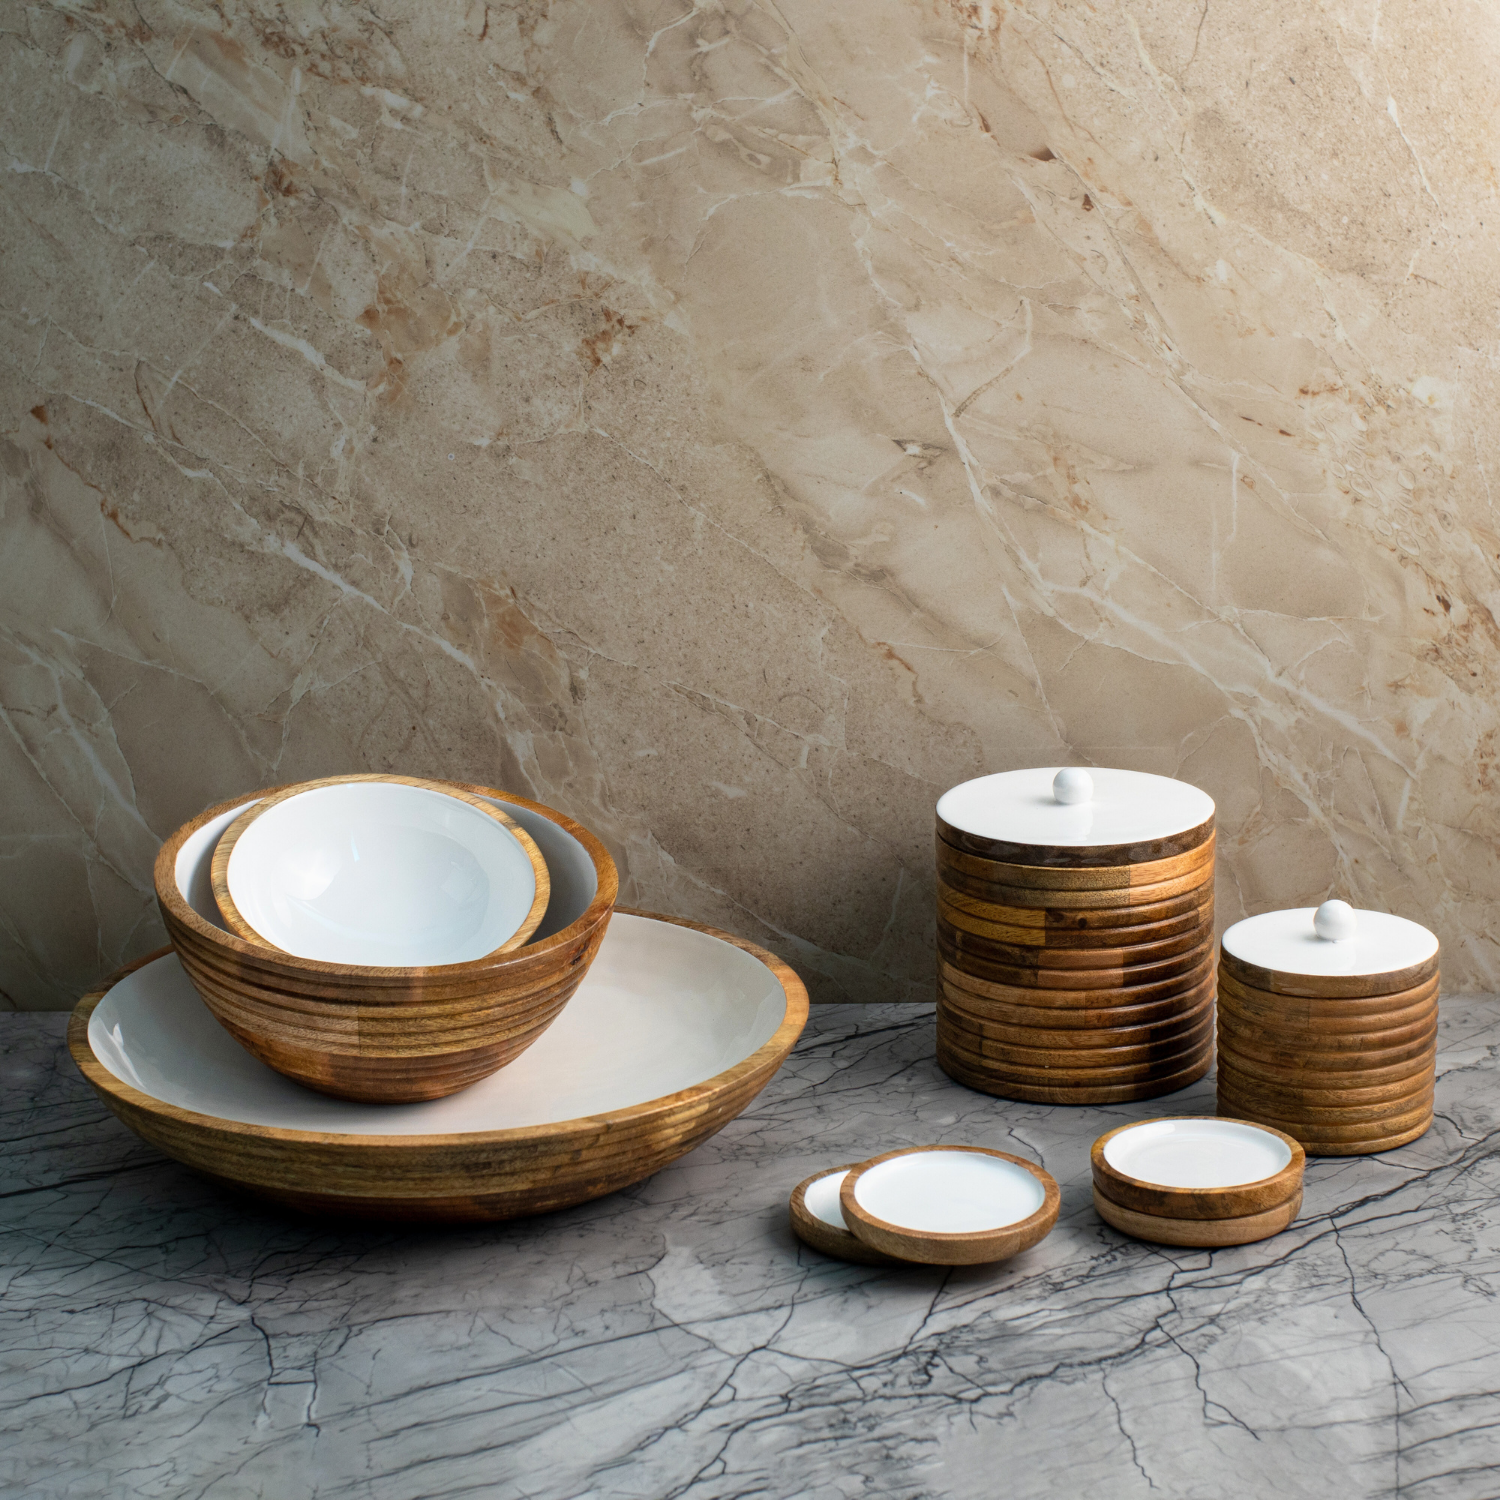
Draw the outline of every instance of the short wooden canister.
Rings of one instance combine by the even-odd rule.
[[[1027,1102],[1101,1104],[1152,1098],[1183,1087],[1204,1075],[1212,1061],[1215,951],[1213,937],[1214,803],[1202,790],[1168,778],[1123,770],[1052,767],[1003,773],[963,783],[937,803],[938,1062],[955,1081],[994,1095]]]
[[[1313,1156],[1381,1153],[1419,1138],[1432,1125],[1439,983],[1439,948],[1435,935],[1417,923],[1385,913],[1353,910],[1340,901],[1321,907],[1272,912],[1237,923],[1223,935],[1218,978],[1218,1113],[1273,1127],[1298,1140]]]

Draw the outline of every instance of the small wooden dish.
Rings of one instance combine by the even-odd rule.
[[[749,942],[689,922],[621,910],[577,995],[557,1024],[505,1072],[452,1097],[392,1109],[323,1097],[273,1072],[236,1046],[204,1009],[174,954],[156,955],[79,1001],[68,1028],[69,1049],[88,1082],[127,1126],[167,1155],[226,1184],[310,1213],[397,1220],[484,1221],[541,1213],[597,1198],[649,1176],[712,1135],[743,1111],[779,1068],[807,1021],[806,990],[785,963]]]
[[[801,1241],[823,1254],[857,1264],[890,1266],[909,1263],[895,1260],[859,1240],[848,1229],[841,1214],[839,1189],[847,1173],[860,1164],[852,1163],[813,1174],[795,1187],[789,1199],[789,1213],[792,1230]]]
[[[360,966],[372,962],[362,943],[341,933],[339,945],[352,949],[341,958],[328,951],[320,952],[294,946],[289,938],[278,942],[257,929],[242,913],[235,899],[230,864],[244,841],[267,826],[263,820],[288,802],[338,787],[358,791],[367,787],[413,789],[404,796],[424,796],[426,804],[440,798],[438,805],[460,803],[485,825],[492,824],[505,831],[511,851],[518,847],[529,867],[533,889],[530,903],[513,929],[499,943],[492,940],[475,952],[418,959],[403,955],[386,956],[384,962],[405,964],[474,962],[508,953],[524,945],[544,918],[550,898],[550,879],[545,861],[531,836],[496,804],[457,787],[423,778],[371,773],[331,777],[290,785],[260,799],[238,815],[221,836],[213,852],[209,876],[218,910],[229,929],[249,942],[310,957]],[[318,943],[325,946],[330,940],[326,926],[315,934]],[[318,849],[316,858],[327,860],[327,849]],[[495,936],[512,928],[513,916]],[[274,921],[274,907],[268,905],[267,916]]]
[[[1267,1211],[1233,1218],[1209,1219],[1173,1218],[1138,1212],[1112,1201],[1095,1186],[1093,1194],[1096,1210],[1105,1222],[1120,1232],[1149,1242],[1178,1247],[1201,1248],[1220,1248],[1252,1243],[1274,1236],[1289,1227],[1300,1210],[1302,1195],[1300,1189],[1291,1199]]]
[[[618,872],[601,843],[581,825],[542,805],[482,786],[439,783],[493,802],[524,828],[542,852],[552,877],[548,913],[527,946],[475,962],[413,969],[339,965],[301,958],[242,938],[223,927],[211,886],[212,851],[232,821],[266,792],[215,805],[176,831],[164,844],[154,867],[155,890],[167,931],[189,977],[218,1021],[253,1055],[302,1084],[340,1098],[387,1103],[429,1100],[459,1091],[507,1064],[540,1037],[571,997],[602,942],[618,890]]]
[[[1054,1227],[1061,1203],[1057,1184],[1049,1174],[1024,1159],[987,1148],[940,1145],[891,1151],[850,1169],[840,1188],[840,1207],[851,1233],[862,1242],[896,1259],[935,1265],[985,1264],[1007,1259],[1038,1243]]]
[[[1097,1138],[1091,1150],[1093,1184],[1114,1204],[1131,1211],[1174,1219],[1226,1219],[1273,1211],[1301,1192],[1306,1154],[1297,1139],[1267,1127],[1211,1117],[1178,1117],[1137,1122],[1118,1127]]]

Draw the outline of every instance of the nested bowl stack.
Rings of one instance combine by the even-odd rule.
[[[1352,911],[1341,902],[1322,907],[1269,913],[1240,922],[1224,934],[1218,980],[1218,1114],[1267,1124],[1296,1138],[1310,1155],[1350,1155],[1383,1152],[1419,1138],[1433,1119],[1440,953],[1435,936],[1421,925],[1383,912]],[[1321,927],[1346,931],[1344,937],[1320,937],[1314,918]]]
[[[993,775],[956,787],[939,801],[937,810],[938,1062],[954,1080],[993,1095],[1026,1102],[1100,1104],[1152,1098],[1187,1086],[1208,1071],[1214,1053],[1214,804],[1207,794],[1182,782],[1138,772],[1044,768]]]
[[[578,823],[540,804],[483,786],[436,782],[495,804],[528,833],[542,853],[552,880],[548,911],[526,945],[469,962],[416,968],[365,967],[303,958],[227,931],[214,901],[210,871],[215,845],[239,813],[281,787],[213,806],[179,829],[164,845],[154,866],[155,888],[167,931],[190,980],[220,1024],[254,1056],[288,1077],[326,1094],[355,1101],[390,1103],[437,1099],[464,1089],[513,1060],[546,1030],[581,982],[605,935],[619,886],[614,863],[599,841]]]

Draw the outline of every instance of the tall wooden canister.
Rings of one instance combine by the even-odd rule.
[[[1439,946],[1435,935],[1417,923],[1385,913],[1353,909],[1339,900],[1319,907],[1272,912],[1237,923],[1224,934],[1218,984],[1218,1114],[1266,1124],[1295,1137],[1310,1155],[1354,1155],[1385,1151],[1419,1138],[1430,1126],[1433,1115],[1439,980]]]
[[[953,1079],[989,1094],[1029,1102],[1099,1104],[1152,1098],[1182,1088],[1205,1074],[1213,1058],[1214,948],[1213,934],[1214,802],[1198,788],[1169,778],[1118,769],[1042,768],[991,775],[954,787],[937,803],[938,1062]]]

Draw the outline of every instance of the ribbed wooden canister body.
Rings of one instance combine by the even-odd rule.
[[[1257,964],[1231,948],[1232,928],[1220,955],[1218,977],[1218,1114],[1265,1124],[1296,1138],[1308,1154],[1336,1156],[1384,1152],[1419,1138],[1433,1120],[1440,958],[1433,939],[1430,956],[1378,973],[1308,973]]]
[[[1126,844],[1030,844],[982,836],[937,818],[938,1062],[955,1081],[994,1095],[1026,1102],[1096,1104],[1146,1099],[1174,1091],[1202,1077],[1212,1062],[1215,958],[1213,909],[1214,831],[1211,801],[1199,794],[1208,817],[1179,832]]]

